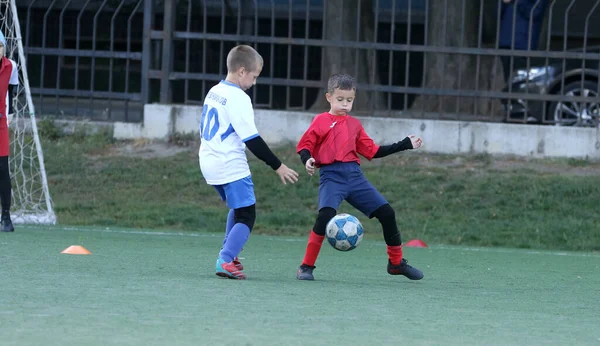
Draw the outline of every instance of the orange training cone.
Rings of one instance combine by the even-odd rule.
[[[88,255],[92,253],[86,249],[82,246],[77,245],[73,245],[71,246],[70,246],[61,252],[63,254],[82,255]]]
[[[421,240],[417,239],[416,239],[408,241],[409,242],[404,243],[403,246],[408,247],[428,247],[426,243]]]

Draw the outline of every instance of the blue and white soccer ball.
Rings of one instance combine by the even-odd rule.
[[[349,251],[354,249],[361,243],[364,234],[363,227],[359,220],[350,214],[342,213],[333,217],[328,223],[326,227],[326,237],[329,243],[336,249],[340,251]]]

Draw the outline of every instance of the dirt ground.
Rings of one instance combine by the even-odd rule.
[[[146,158],[146,159],[167,157],[179,154],[179,153],[186,152],[193,150],[193,146],[183,146],[165,142],[150,141],[144,140],[138,140],[131,142],[126,142],[118,144],[115,149],[115,154],[122,156]]]

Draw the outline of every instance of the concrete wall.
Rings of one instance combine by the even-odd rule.
[[[408,134],[415,134],[424,138],[422,150],[427,152],[455,154],[464,153],[482,153],[538,157],[562,157],[585,158],[600,160],[600,129],[533,125],[405,119],[398,119],[366,117],[360,118],[368,134],[379,144],[389,144],[402,139]],[[198,135],[202,106],[189,106],[149,104],[145,106],[143,124],[115,123],[114,136],[118,139],[146,138],[151,139],[168,139],[173,133]],[[314,113],[264,110],[255,110],[255,118],[259,132],[268,144],[275,145],[297,142],[310,123]]]

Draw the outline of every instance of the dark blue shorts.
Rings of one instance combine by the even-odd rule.
[[[341,203],[344,200],[370,218],[373,212],[383,205],[388,203],[378,190],[367,180],[362,171],[359,164],[355,162],[337,162],[332,164],[324,166],[320,168],[319,205],[319,210],[325,207],[329,207],[338,210]]]

